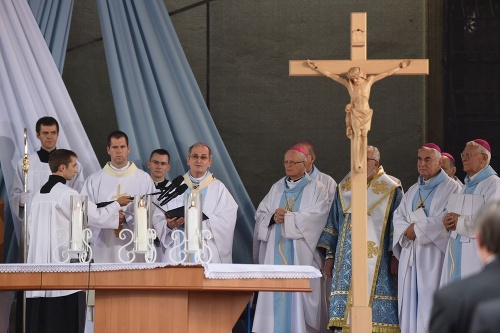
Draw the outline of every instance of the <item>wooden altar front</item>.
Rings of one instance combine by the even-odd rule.
[[[254,292],[259,291],[311,292],[310,283],[308,278],[296,279],[281,278],[263,279],[206,279],[204,273],[204,268],[200,266],[176,266],[154,269],[67,273],[63,272],[53,273],[48,272],[28,273],[7,273],[1,274],[0,290],[37,290],[90,289],[96,290],[94,326],[96,333],[126,332],[182,332],[191,333],[206,332],[211,333],[230,332]]]

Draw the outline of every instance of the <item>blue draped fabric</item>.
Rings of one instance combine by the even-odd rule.
[[[234,241],[233,261],[241,263],[251,263],[251,251],[255,209],[244,187],[212,119],[183,51],[164,4],[162,0],[125,0],[121,1],[107,0],[97,0],[99,14],[112,90],[119,127],[129,136],[131,151],[129,158],[139,165],[144,166],[152,150],[160,147],[168,150],[171,156],[171,164],[170,179],[187,171],[186,159],[188,147],[199,141],[207,143],[212,148],[213,160],[211,170],[227,187],[239,205]]]
[[[60,73],[62,74],[66,52],[74,2],[74,0],[28,0],[28,3],[39,26]]]
[[[35,122],[42,116],[48,115],[57,118],[61,127],[57,146],[71,148],[78,152],[86,176],[99,169],[99,164],[63,82],[58,67],[62,69],[66,48],[73,0],[33,0],[29,1],[11,0],[1,0],[0,5],[0,148],[2,152],[0,158],[0,194],[5,203],[5,236],[4,253],[6,262],[16,262],[18,258],[18,247],[8,197],[8,193],[12,185],[15,164],[21,159],[24,150],[23,133],[24,128],[28,128],[28,153],[38,149],[40,145],[34,134]],[[52,55],[59,55],[56,64]],[[65,134],[71,132],[71,137]],[[39,21],[35,21],[34,14]],[[49,39],[44,41],[44,36]]]

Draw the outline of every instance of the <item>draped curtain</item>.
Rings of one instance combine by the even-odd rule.
[[[69,30],[71,22],[74,0],[28,0],[29,5],[37,22],[54,60],[55,64],[62,75],[68,40]]]
[[[233,258],[234,262],[251,263],[252,238],[255,210],[213,121],[185,56],[164,4],[162,0],[125,0],[121,1],[107,0],[97,0],[103,38],[118,123],[121,130],[127,133],[131,147],[130,159],[139,164],[148,160],[151,150],[162,147],[170,152],[172,164],[170,174],[172,178],[187,171],[186,159],[188,147],[199,141],[207,143],[212,148],[213,160],[211,170],[227,187],[239,205],[238,218],[235,232]]]
[[[38,150],[40,145],[35,133],[35,123],[42,116],[51,116],[57,119],[60,125],[60,133],[58,141],[58,148],[70,148],[76,152],[83,166],[83,172],[85,177],[101,168],[66,89],[47,44],[51,46],[54,54],[64,54],[67,43],[72,4],[73,0],[49,1],[31,1],[41,15],[37,15],[43,22],[37,23],[27,1],[13,0],[1,0],[0,5],[0,143],[1,189],[2,197],[7,204],[16,163],[22,158],[24,150],[23,129],[28,128],[28,153]],[[6,230],[5,241],[6,261],[13,262],[17,260],[17,244],[13,230],[20,236],[20,226],[13,225],[8,205],[6,205]],[[45,29],[44,33],[51,36],[51,41],[46,43],[39,27]],[[60,57],[58,66],[62,68],[64,57]],[[57,34],[55,30],[62,30]]]

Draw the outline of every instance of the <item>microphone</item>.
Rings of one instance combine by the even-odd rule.
[[[165,198],[161,203],[161,206],[165,205],[167,203],[179,195],[183,194],[188,188],[187,184],[183,184],[179,186],[167,196]]]
[[[178,187],[184,180],[184,179],[183,175],[180,175],[173,179],[169,185],[162,189],[161,190],[162,193],[160,195],[157,199],[159,201],[166,197],[170,191],[171,192],[174,189]]]

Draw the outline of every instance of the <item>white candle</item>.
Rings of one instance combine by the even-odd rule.
[[[194,251],[199,250],[200,247],[198,235],[200,231],[198,229],[198,222],[199,216],[198,209],[193,206],[188,209],[188,213],[187,222],[188,224],[187,229],[188,233],[187,237],[188,243],[188,251]]]
[[[81,251],[83,247],[83,235],[82,231],[83,225],[83,212],[80,203],[78,203],[75,208],[72,212],[71,227],[71,250],[77,251]]]
[[[140,251],[146,251],[147,249],[147,211],[146,207],[138,207],[136,212],[137,216],[136,218],[137,224],[137,233],[136,237],[137,245],[137,249]]]

